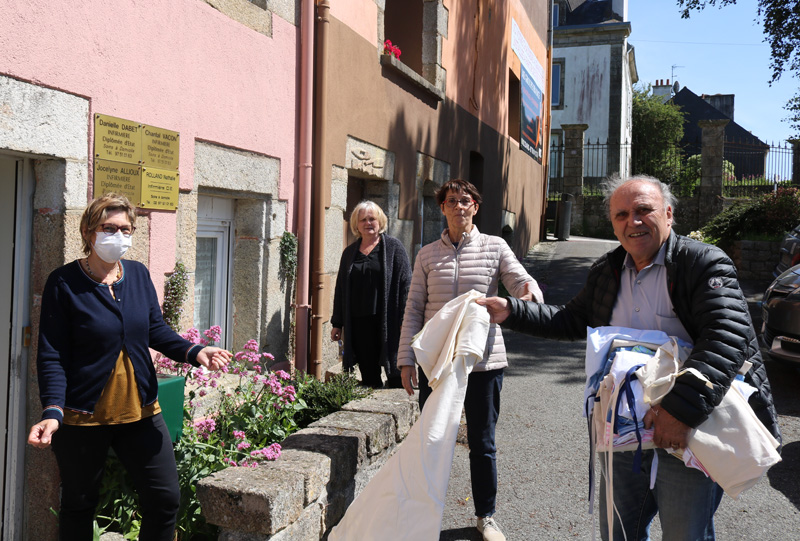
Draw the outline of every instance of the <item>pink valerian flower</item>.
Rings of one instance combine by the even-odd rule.
[[[273,373],[279,378],[283,380],[289,380],[290,378],[289,374],[282,370],[279,370]]]
[[[244,431],[234,430],[233,432],[233,436],[238,440],[243,440],[247,437]]]
[[[215,325],[203,332],[205,336],[211,343],[219,342],[221,335],[222,330],[219,325]]]
[[[233,460],[228,457],[224,457],[223,460],[223,461],[231,466],[236,467],[238,466],[237,462]]]
[[[242,441],[236,445],[238,450],[243,450],[248,448],[251,447],[251,443],[250,443],[246,441]]]
[[[192,327],[185,332],[180,335],[180,336],[194,344],[200,344],[200,333],[197,328]]]
[[[200,436],[207,440],[208,440],[211,433],[213,433],[216,428],[216,424],[214,418],[208,418],[203,420],[197,421],[194,424],[195,429]]]
[[[281,456],[282,450],[280,444],[274,443],[269,446],[261,449],[251,451],[250,456],[257,459],[275,460]]]
[[[271,374],[269,378],[265,383],[266,386],[268,386],[270,391],[273,395],[280,396],[283,394],[283,388],[280,381],[275,374]]]

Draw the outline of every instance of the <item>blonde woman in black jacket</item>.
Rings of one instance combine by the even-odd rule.
[[[401,388],[400,372],[397,367],[397,353],[404,310],[411,277],[411,268],[405,248],[399,240],[385,233],[388,220],[382,209],[373,201],[361,201],[350,215],[350,230],[359,238],[345,249],[342,255],[335,287],[331,341],[344,341],[343,364],[345,369],[350,370],[358,363],[364,385],[379,388],[383,386],[381,370],[385,371],[388,388]]]

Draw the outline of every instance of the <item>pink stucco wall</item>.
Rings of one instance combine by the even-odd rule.
[[[374,0],[335,0],[330,2],[331,6],[330,12],[332,16],[341,21],[369,42],[375,44],[377,49],[378,35],[378,22],[377,17],[378,11],[377,6]]]
[[[180,154],[181,189],[193,187],[194,141],[199,139],[279,158],[281,162],[279,198],[287,201],[287,227],[291,229],[296,168],[296,118],[298,85],[296,75],[300,29],[273,15],[271,38],[246,27],[199,0],[152,0],[142,1],[74,0],[59,3],[48,0],[0,0],[0,73],[88,98],[91,112],[121,117],[176,131],[181,133]],[[152,213],[150,271],[156,283],[172,269],[175,255],[176,220],[174,211]],[[163,284],[155,283],[159,293]],[[94,128],[90,119],[90,136]],[[91,153],[92,139],[87,144]]]

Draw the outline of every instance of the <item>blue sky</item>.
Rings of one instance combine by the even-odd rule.
[[[738,0],[737,4],[721,8],[711,7],[699,12],[693,12],[690,19],[681,19],[676,0],[629,0],[629,18],[632,29],[629,41],[635,48],[636,61],[640,84],[653,84],[659,79],[677,80],[682,87],[687,87],[696,94],[735,94],[735,121],[767,143],[778,143],[793,135],[789,123],[782,121],[787,115],[783,107],[798,89],[798,80],[789,73],[784,73],[780,80],[771,86],[770,47],[764,40],[763,25],[756,21],[757,0]]]

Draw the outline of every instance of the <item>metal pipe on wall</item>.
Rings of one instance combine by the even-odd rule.
[[[313,229],[312,258],[312,283],[313,289],[311,318],[310,371],[316,379],[322,379],[323,355],[323,323],[326,316],[328,299],[325,276],[324,261],[325,209],[323,194],[330,190],[329,183],[325,182],[330,169],[326,167],[327,107],[327,53],[330,4],[328,0],[320,0],[318,4],[317,18],[315,85],[314,158],[315,165],[313,178],[315,187],[312,199],[312,225]]]
[[[302,0],[301,9],[300,97],[299,102],[300,114],[299,131],[297,215],[298,258],[295,306],[296,313],[295,328],[295,368],[306,373],[308,364],[309,290],[309,280],[311,228],[312,162],[313,140],[313,93],[314,53],[314,17],[315,11],[314,0]]]

